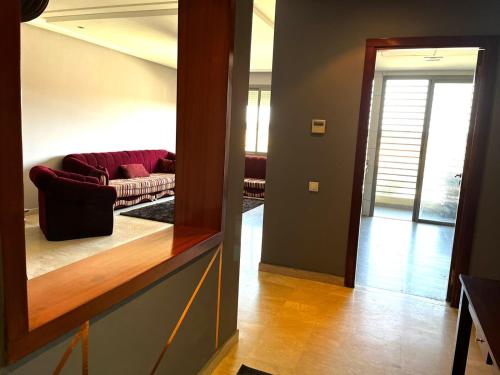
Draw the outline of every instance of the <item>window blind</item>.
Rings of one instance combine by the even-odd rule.
[[[416,188],[426,108],[426,104],[429,87],[429,79],[387,79],[385,83],[379,152],[377,168],[376,195],[394,199],[415,199]]]

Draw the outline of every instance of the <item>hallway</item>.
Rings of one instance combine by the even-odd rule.
[[[384,289],[444,301],[446,297],[451,258],[454,231],[454,227],[432,224],[416,223],[412,221],[373,216],[375,217],[362,217],[360,229],[356,277],[356,285]]]
[[[243,215],[239,308],[239,342],[233,347],[214,371],[216,375],[235,375],[242,363],[275,375],[390,374],[412,374],[439,375],[449,373],[452,357],[456,325],[457,311],[433,300],[380,290],[354,289],[257,271],[261,248],[263,205]],[[490,374],[489,368],[481,364],[479,348],[474,342],[470,345],[468,374]]]

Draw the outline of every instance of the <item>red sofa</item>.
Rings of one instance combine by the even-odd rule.
[[[39,203],[39,219],[40,227],[48,240],[57,241],[89,237],[111,235],[113,231],[113,206],[116,200],[116,190],[109,186],[100,185],[98,178],[60,171],[41,166],[35,166],[30,171],[30,178],[38,189]]]
[[[175,154],[165,150],[140,150],[138,151],[130,151],[95,153],[73,154],[67,155],[63,160],[63,169],[66,171],[96,177],[103,183],[114,187],[117,192],[117,199],[115,203],[115,208],[130,206],[147,201],[153,201],[162,197],[170,195],[174,195],[175,181],[175,173],[162,173],[160,172],[158,163],[160,159],[166,159],[175,160]],[[120,166],[128,164],[143,164],[145,168],[151,175],[148,177],[142,177],[127,179],[122,176]]]
[[[245,158],[245,167],[244,190],[244,196],[255,198],[264,199],[265,193],[266,165],[267,161],[267,157],[263,156],[253,156],[247,155]]]

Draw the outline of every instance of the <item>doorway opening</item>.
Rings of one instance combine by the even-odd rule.
[[[271,112],[271,93],[275,14],[276,0],[254,0],[253,7],[249,85],[246,113],[244,152],[245,159],[243,189],[243,210],[241,227],[240,290],[240,306],[244,306],[247,301],[252,300],[247,294],[255,291],[253,287],[258,281],[258,273],[261,256],[266,184],[266,171]]]
[[[390,290],[445,301],[452,258],[455,231],[468,138],[470,130],[475,78],[479,51],[478,47],[456,48],[423,48],[385,49],[377,51],[371,95],[363,189],[359,238],[357,246],[356,285]]]

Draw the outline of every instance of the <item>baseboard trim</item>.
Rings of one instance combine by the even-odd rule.
[[[309,280],[342,286],[344,286],[344,277],[337,276],[328,274],[310,271],[303,270],[287,267],[263,263],[261,262],[259,265],[259,271],[278,274],[286,276]]]
[[[213,372],[222,360],[237,343],[239,340],[239,330],[235,330],[237,331],[228,339],[224,345],[217,350],[205,365],[198,373],[198,375],[209,375],[213,373]]]

